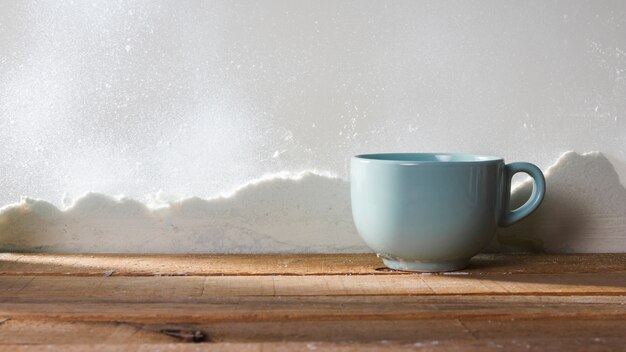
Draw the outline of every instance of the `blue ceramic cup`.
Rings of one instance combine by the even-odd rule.
[[[489,244],[498,226],[508,226],[526,217],[541,204],[545,191],[545,181],[541,170],[533,164],[522,162],[505,164],[503,158],[480,155],[440,153],[394,153],[390,154],[368,154],[355,156],[351,160],[351,197],[353,217],[358,232],[367,245],[381,256],[385,265],[391,269],[429,272],[458,270],[466,267],[471,257]],[[511,178],[517,172],[524,172],[531,176],[534,182],[533,192],[528,201],[518,209],[509,209]]]

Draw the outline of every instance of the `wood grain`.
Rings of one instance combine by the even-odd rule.
[[[59,297],[72,297],[76,299],[103,298],[110,300],[145,301],[147,297],[154,299],[165,298],[224,297],[239,296],[355,296],[378,295],[392,296],[415,295],[607,295],[626,295],[626,275],[617,273],[601,274],[571,274],[567,275],[549,274],[517,275],[461,276],[457,277],[419,274],[390,276],[368,275],[334,276],[279,276],[139,277],[84,277],[62,276],[0,276],[0,301],[17,298],[21,299],[36,298],[55,299]]]
[[[220,352],[273,352],[330,351],[334,352],[407,351],[500,351],[552,351],[556,352],[565,351],[596,351],[600,352],[613,351],[623,351],[620,345],[624,341],[619,338],[603,339],[578,337],[571,339],[547,338],[538,340],[530,339],[512,339],[478,340],[432,341],[409,343],[396,343],[388,341],[379,341],[375,343],[348,342],[340,343],[315,341],[311,342],[235,342],[200,344],[132,344],[123,346],[106,344],[50,345],[10,345],[0,346],[0,351],[60,351],[64,352],[101,351],[136,351],[140,352],[153,351],[165,352],[170,351],[195,352],[199,351]]]
[[[541,350],[597,351],[623,350],[626,338],[626,255],[480,255],[466,271],[442,274],[420,274],[383,270],[377,257],[366,254],[342,255],[198,255],[184,256],[152,255],[61,255],[0,253],[0,350],[15,351],[45,348],[53,351],[116,350],[292,351],[326,350],[333,351],[423,350],[442,351],[514,351]]]
[[[47,275],[101,276],[105,275],[122,276],[199,276],[250,275],[398,275],[403,273],[386,269],[379,258],[372,254],[281,254],[247,255],[191,254],[187,255],[125,254],[58,254],[26,253],[0,253],[0,275]],[[472,259],[469,268],[460,272],[466,275],[488,275],[493,274],[508,275],[541,273],[545,274],[626,272],[626,254],[593,254],[573,255],[561,254],[557,255],[521,254],[480,254]]]
[[[82,322],[49,322],[22,320],[5,326],[0,331],[0,345],[15,345],[26,339],[33,345],[50,344],[64,345],[85,344],[167,344],[181,342],[181,338],[174,336],[176,332],[181,334],[199,332],[205,336],[204,346],[227,343],[283,342],[287,341],[296,342],[337,343],[357,342],[375,344],[382,347],[392,344],[399,347],[404,343],[410,343],[415,347],[436,347],[441,344],[462,341],[466,343],[481,341],[496,341],[511,346],[515,340],[523,347],[535,344],[545,339],[554,339],[559,338],[565,341],[580,339],[590,327],[599,328],[599,333],[589,340],[603,341],[620,339],[626,326],[622,320],[589,321],[585,320],[516,321],[435,320],[425,321],[402,320],[354,321],[340,321],[318,322],[314,321],[278,322],[238,322],[186,325],[167,324],[159,325],[116,323]],[[63,330],[64,334],[48,333]],[[49,335],[53,335],[54,339],[45,339]]]
[[[623,296],[480,296],[401,296],[392,298],[380,296],[328,297],[309,296],[283,297],[210,297],[196,299],[170,300],[146,298],[144,302],[109,300],[105,298],[75,299],[66,297],[30,299],[10,299],[0,303],[0,316],[19,319],[73,321],[119,321],[143,323],[193,323],[225,321],[332,320],[374,320],[378,319],[395,320],[429,319],[532,319],[574,318],[579,317],[587,319],[626,318],[626,307]]]

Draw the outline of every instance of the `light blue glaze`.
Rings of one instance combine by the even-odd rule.
[[[393,269],[421,271],[442,271],[457,270],[466,266],[472,256],[476,254],[490,242],[498,225],[508,226],[528,215],[538,207],[545,193],[545,183],[543,175],[537,167],[528,163],[513,163],[506,166],[502,158],[469,154],[427,153],[398,153],[394,154],[373,154],[354,156],[351,161],[351,193],[353,217],[358,232],[368,246],[379,254],[387,266]],[[512,211],[508,209],[511,177],[518,172],[527,172],[533,179],[535,184],[532,195],[528,202],[518,209]]]

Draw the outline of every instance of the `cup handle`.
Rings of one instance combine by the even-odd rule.
[[[509,226],[531,214],[541,203],[545,194],[545,179],[543,174],[539,168],[531,163],[523,162],[516,162],[505,165],[504,175],[505,179],[505,185],[504,189],[505,193],[503,207],[503,213],[499,222],[500,226],[505,227]],[[509,210],[509,204],[511,189],[511,181],[514,174],[519,172],[523,172],[529,175],[533,180],[533,188],[531,196],[522,206],[514,210]]]

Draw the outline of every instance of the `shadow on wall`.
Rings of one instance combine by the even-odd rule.
[[[190,198],[170,203],[167,207],[152,209],[135,200],[114,198],[100,194],[88,194],[79,199],[69,208],[62,211],[48,202],[26,198],[21,203],[5,207],[0,212],[0,251],[126,253],[310,253],[370,252],[356,233],[351,217],[349,184],[341,179],[309,172],[277,175],[247,184],[228,197],[210,199]],[[500,228],[488,251],[600,252],[626,252],[626,189],[620,184],[618,176],[611,163],[600,153],[579,154],[568,152],[546,171],[547,191],[544,203],[528,218],[508,228]],[[513,204],[519,205],[527,199],[531,190],[531,183],[525,183],[516,189],[512,197]]]
[[[490,250],[525,252],[573,253],[596,252],[626,252],[626,189],[621,184],[618,175],[610,161],[598,151],[581,155],[574,152],[568,152],[561,156],[558,161],[545,172],[547,189],[544,201],[537,211],[521,222],[508,228],[500,228]],[[511,201],[513,207],[518,207],[528,199],[532,190],[532,179],[515,188]]]

